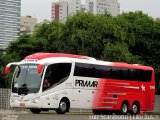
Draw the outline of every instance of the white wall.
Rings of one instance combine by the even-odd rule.
[[[87,11],[90,11],[91,5],[90,3],[92,2],[93,4],[93,13],[96,14],[104,14],[106,10],[107,11],[109,11],[107,12],[114,16],[118,15],[120,12],[120,6],[119,8],[120,4],[119,5],[118,0],[86,0],[86,7]]]

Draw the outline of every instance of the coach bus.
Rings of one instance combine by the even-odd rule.
[[[131,64],[119,62],[108,62],[85,56],[69,54],[57,53],[36,53],[25,57],[22,61],[18,62],[9,63],[5,69],[5,73],[7,74],[11,65],[15,65],[15,69],[12,80],[11,89],[10,106],[18,108],[26,108],[30,109],[32,113],[39,113],[44,110],[55,110],[59,114],[64,114],[72,108],[85,109],[91,109],[94,114],[113,114],[111,113],[121,114],[126,115],[124,114],[130,113],[134,115],[140,113],[140,111],[149,111],[154,109],[155,87],[155,81],[154,70],[152,67],[135,64]]]

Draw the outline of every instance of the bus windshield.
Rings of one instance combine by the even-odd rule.
[[[38,68],[38,64],[20,64],[22,65],[18,65],[15,69],[13,77],[12,86],[12,92],[15,93],[21,94],[36,93],[39,91],[41,83],[43,71],[41,74],[38,74],[37,70]]]

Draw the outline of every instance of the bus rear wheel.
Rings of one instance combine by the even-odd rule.
[[[67,101],[68,100],[62,99],[59,104],[59,108],[57,109],[56,110],[57,114],[64,114],[69,111],[69,105]]]
[[[138,102],[134,102],[132,105],[131,112],[132,115],[135,115],[140,113],[140,106]]]
[[[125,115],[127,114],[129,110],[129,106],[128,102],[124,101],[126,102],[123,102],[121,107],[120,114]]]
[[[35,114],[39,114],[41,111],[41,109],[30,109],[31,112]]]

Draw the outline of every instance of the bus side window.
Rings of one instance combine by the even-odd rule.
[[[121,72],[121,79],[124,80],[129,80],[130,78],[130,70],[124,68],[120,70]]]
[[[143,80],[145,82],[150,82],[152,77],[152,71],[146,70],[144,70],[143,77],[144,75]]]
[[[120,79],[121,75],[120,77],[120,69],[115,67],[112,67],[111,72],[111,78],[114,79]]]
[[[71,63],[59,63],[55,64],[49,65],[46,72],[46,78],[47,78],[49,82],[51,87],[57,86],[59,84],[63,82],[69,77],[71,69]],[[47,72],[50,72],[49,75]],[[48,70],[49,67],[50,70]]]
[[[93,66],[94,65],[90,64],[76,63],[75,66],[74,76],[78,76],[87,77],[93,77],[96,75],[92,72],[95,71]]]

